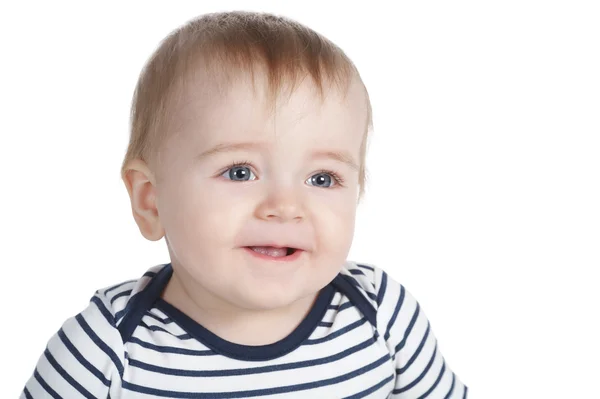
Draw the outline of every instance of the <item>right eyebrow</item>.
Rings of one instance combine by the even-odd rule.
[[[215,146],[203,152],[196,157],[199,159],[206,158],[220,153],[224,153],[231,152],[247,150],[253,150],[255,151],[264,148],[264,145],[254,142],[243,142],[239,143],[222,143]]]

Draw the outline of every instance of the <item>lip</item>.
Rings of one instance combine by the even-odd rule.
[[[238,245],[242,247],[251,247],[255,246],[259,247],[290,248],[294,248],[298,250],[306,251],[310,251],[310,247],[306,243],[294,240],[263,240],[257,239],[255,240],[249,240],[239,244]]]
[[[259,259],[279,263],[285,263],[292,262],[298,259],[305,251],[301,249],[296,249],[294,253],[288,256],[278,257],[273,257],[266,255],[260,253],[253,250],[248,247],[241,248],[252,256]]]

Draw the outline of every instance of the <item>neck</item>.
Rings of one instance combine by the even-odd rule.
[[[174,270],[173,274],[161,296],[166,301],[177,308],[202,326],[221,338],[230,342],[243,345],[266,345],[274,343],[288,336],[301,322],[306,316],[313,305],[318,293],[302,298],[283,308],[271,309],[246,309],[227,302],[213,295],[188,276],[182,276]]]

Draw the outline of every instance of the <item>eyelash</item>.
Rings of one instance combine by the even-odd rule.
[[[336,173],[330,170],[322,169],[318,171],[314,174],[328,174],[335,180],[336,184],[336,185],[343,186],[344,180],[343,178]]]
[[[230,169],[241,166],[250,167],[248,168],[254,169],[252,163],[249,161],[240,161],[238,162],[234,162],[230,164],[219,173],[219,177],[221,175]]]
[[[328,174],[336,181],[336,185],[343,186],[344,182],[345,182],[343,178],[336,173],[330,170],[324,169],[319,169],[315,174]],[[254,169],[250,161],[237,161],[230,164],[219,173],[219,176],[227,171],[232,168],[241,166],[245,166]]]

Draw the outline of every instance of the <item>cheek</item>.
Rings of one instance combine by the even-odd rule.
[[[209,248],[222,245],[229,245],[232,237],[248,217],[249,211],[249,201],[244,201],[238,196],[223,192],[222,188],[208,180],[199,181],[188,178],[172,182],[162,190],[164,194],[159,202],[161,206],[159,210],[161,221],[170,240],[174,246],[186,245],[199,250],[203,247]],[[209,243],[205,246],[199,246],[198,242]]]
[[[356,201],[348,196],[332,198],[327,201],[319,201],[311,207],[313,210],[312,218],[314,222],[320,248],[323,252],[340,254],[345,257],[351,244],[354,233],[354,229],[356,210]]]

